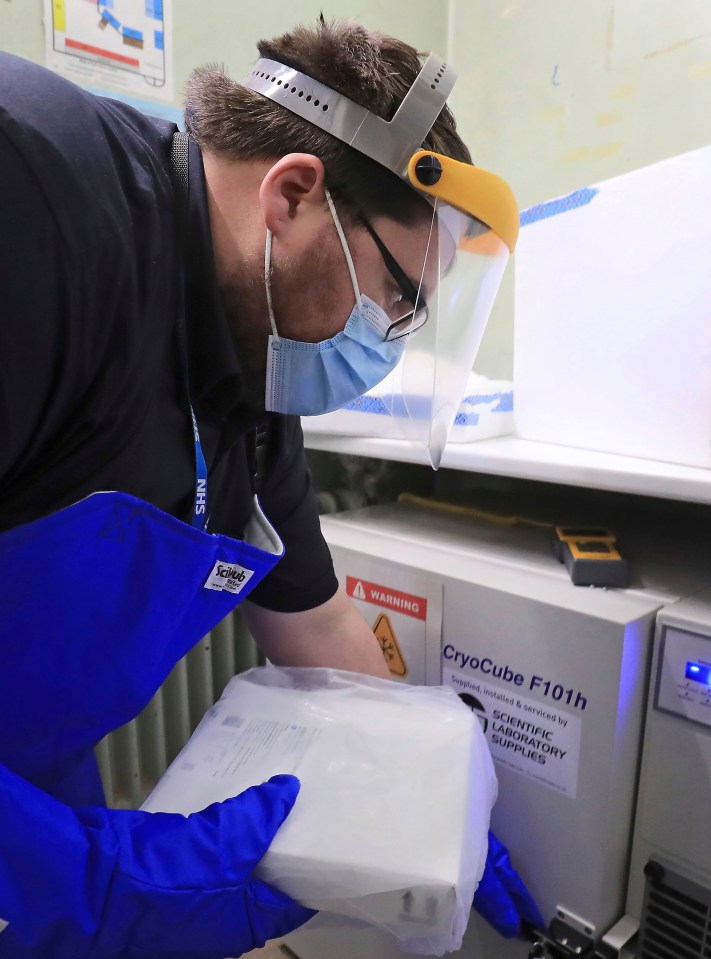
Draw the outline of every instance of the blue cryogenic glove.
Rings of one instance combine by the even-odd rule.
[[[507,848],[489,831],[489,847],[484,872],[474,897],[473,905],[475,910],[501,935],[507,938],[513,938],[522,935],[521,921],[544,927],[545,923],[533,899],[512,865]]]
[[[251,875],[293,806],[300,788],[297,778],[282,775],[186,818],[178,814],[104,809],[100,807],[69,808],[0,766],[0,918],[0,954],[5,959],[179,959],[216,959],[243,954],[298,927],[315,914]]]

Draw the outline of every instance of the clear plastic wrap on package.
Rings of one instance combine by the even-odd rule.
[[[363,922],[391,933],[405,952],[437,956],[459,948],[467,924],[473,895],[484,868],[490,810],[496,795],[496,780],[488,748],[477,718],[447,687],[416,687],[332,669],[266,667],[255,668],[233,679],[144,805],[144,809],[188,814],[283,772],[293,774],[302,782],[298,801],[256,870],[259,877],[321,913],[323,922]]]

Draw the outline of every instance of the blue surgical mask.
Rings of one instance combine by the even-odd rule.
[[[392,322],[382,308],[368,297],[360,293],[350,251],[329,192],[325,192],[344,252],[353,284],[356,302],[343,330],[331,338],[315,343],[294,340],[278,336],[273,310],[270,285],[271,233],[267,231],[265,254],[265,275],[268,309],[272,331],[268,343],[265,400],[265,410],[296,415],[317,415],[334,410],[353,400],[384,379],[400,360],[404,347],[404,339],[386,341],[385,336]]]

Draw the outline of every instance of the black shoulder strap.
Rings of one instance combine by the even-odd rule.
[[[189,137],[187,133],[178,131],[173,136],[171,147],[171,160],[173,180],[178,194],[178,227],[180,239],[184,242],[186,231],[188,197],[189,193]],[[184,253],[184,244],[182,247]]]
[[[184,268],[186,260],[186,254],[189,184],[189,137],[186,133],[176,132],[173,136],[171,147],[171,175],[177,197],[176,212],[176,225],[177,247],[179,258],[179,283],[181,287],[184,283]],[[179,295],[176,325],[180,358],[188,399],[190,398],[190,389],[187,334],[186,328],[185,309],[183,297]]]

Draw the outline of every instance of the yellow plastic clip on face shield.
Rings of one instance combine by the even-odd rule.
[[[512,254],[519,234],[519,215],[518,204],[510,187],[503,179],[485,170],[430,151],[420,150],[410,158],[407,173],[410,184],[418,190],[434,198],[439,199],[481,221],[500,237]]]

